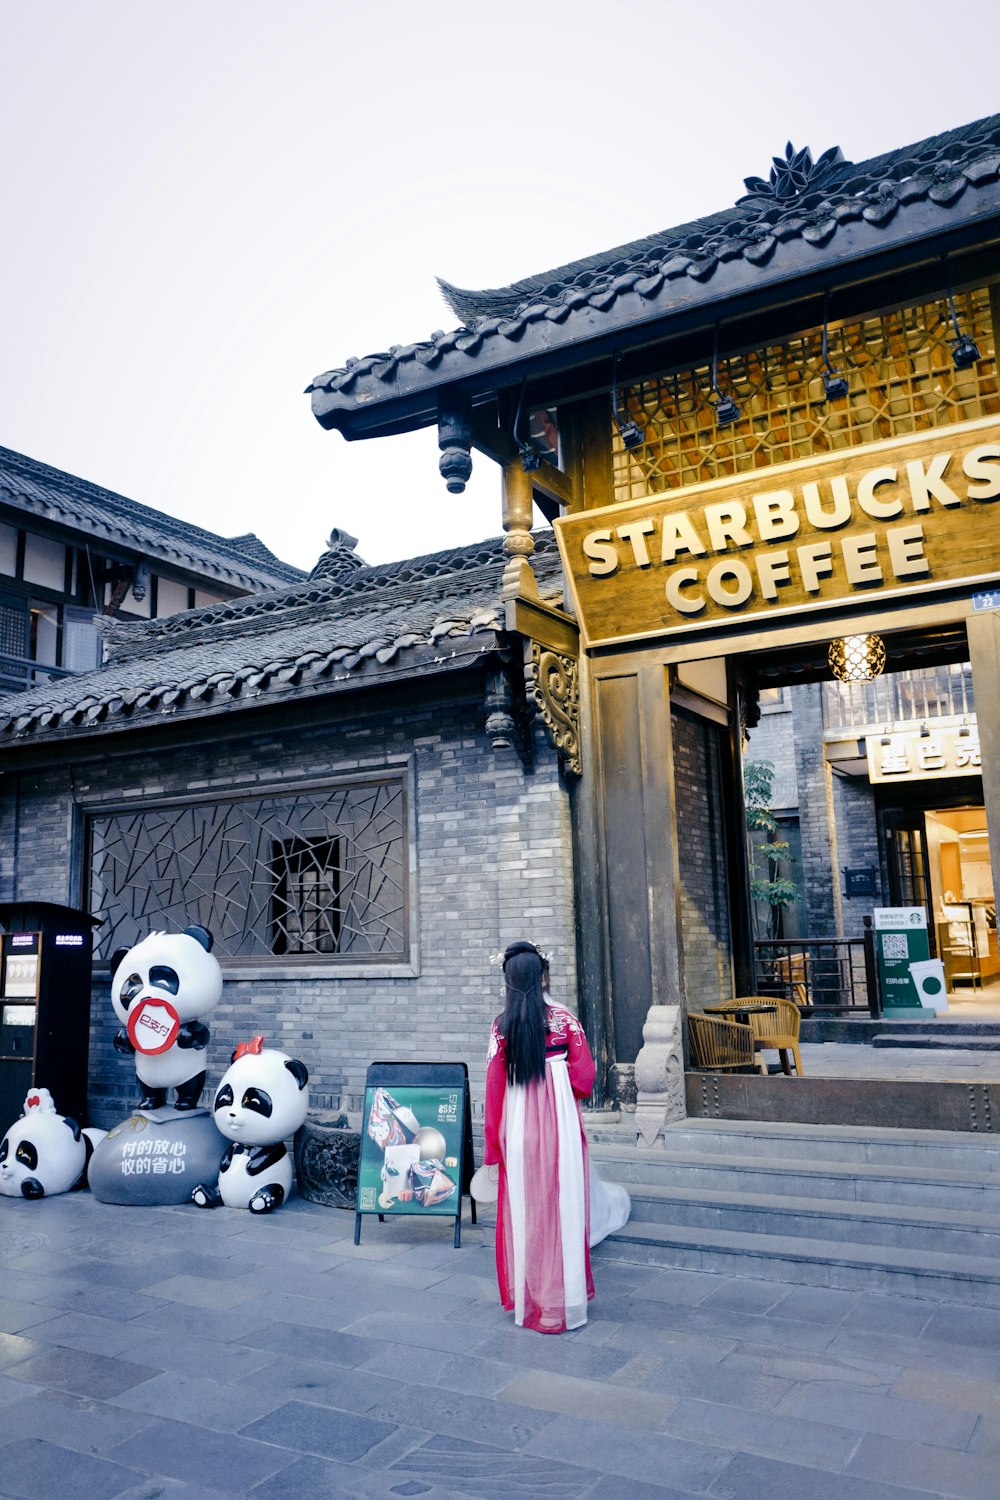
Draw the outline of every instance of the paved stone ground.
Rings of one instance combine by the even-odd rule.
[[[554,1338],[515,1329],[497,1302],[491,1255],[480,1230],[466,1227],[462,1249],[454,1251],[447,1225],[366,1222],[362,1245],[352,1246],[353,1216],[295,1199],[270,1219],[224,1210],[115,1208],[82,1193],[35,1203],[0,1198],[0,1495],[15,1500],[203,1500],[209,1496],[326,1500],[330,1497],[544,1497],[548,1500],[926,1500],[930,1497],[995,1500],[1000,1491],[1000,1312],[884,1295],[825,1290],[615,1263],[597,1252],[598,1296],[587,1328]]]
[[[800,1048],[805,1077],[852,1079],[884,1079],[938,1081],[1000,1081],[1000,1048],[976,1051],[959,1046],[942,1048],[876,1047],[855,1043],[803,1043]],[[996,1493],[1000,1498],[1000,1481]]]

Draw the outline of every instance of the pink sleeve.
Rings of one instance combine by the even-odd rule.
[[[486,1078],[485,1111],[485,1141],[484,1164],[496,1164],[502,1161],[501,1136],[501,1125],[506,1087],[506,1051],[504,1042],[498,1035],[494,1026],[491,1038]]]
[[[586,1098],[591,1094],[596,1076],[596,1066],[588,1045],[583,1029],[574,1016],[568,1028],[568,1070],[570,1082],[575,1095],[581,1099]]]

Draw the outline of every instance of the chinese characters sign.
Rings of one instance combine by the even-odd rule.
[[[876,908],[873,913],[880,992],[885,1011],[922,1009],[920,994],[911,966],[925,964],[929,957],[929,949],[926,911],[921,907],[903,908]]]
[[[969,775],[981,775],[981,752],[976,725],[941,725],[932,720],[925,726],[930,732],[925,734],[919,726],[882,735],[872,734],[867,735],[867,752],[869,779],[872,783],[921,780],[925,779]]]

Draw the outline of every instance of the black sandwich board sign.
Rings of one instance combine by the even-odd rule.
[[[360,1243],[362,1215],[376,1213],[381,1221],[388,1214],[427,1218],[454,1217],[454,1246],[460,1247],[462,1196],[469,1191],[474,1169],[468,1070],[464,1063],[430,1062],[374,1062],[367,1069],[358,1175],[354,1244]],[[476,1223],[476,1206],[472,1200],[472,1222]]]

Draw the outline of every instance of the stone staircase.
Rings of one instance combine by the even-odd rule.
[[[591,1130],[591,1151],[602,1176],[627,1184],[633,1205],[630,1223],[595,1250],[595,1258],[668,1267],[687,1267],[753,1278],[880,1291],[1000,1307],[1000,1135],[951,1132],[688,1119],[667,1129],[665,1143],[652,1149],[635,1148],[626,1120]]]

